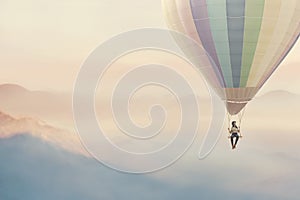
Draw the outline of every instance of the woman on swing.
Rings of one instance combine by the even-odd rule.
[[[229,134],[230,132],[230,137],[231,141],[232,149],[235,149],[238,141],[241,136],[240,132],[240,128],[238,126],[237,128],[236,121],[232,121],[232,126],[230,130],[228,127]],[[234,138],[236,138],[235,142],[234,143]]]

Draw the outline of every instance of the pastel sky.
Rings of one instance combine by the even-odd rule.
[[[0,85],[6,83],[14,83],[32,90],[48,90],[44,92],[34,92],[18,88],[17,92],[9,92],[12,86],[0,87],[0,200],[9,197],[21,199],[177,199],[199,199],[199,196],[208,199],[299,199],[299,174],[300,160],[299,149],[300,137],[299,133],[300,127],[300,95],[282,91],[277,91],[261,95],[274,90],[285,90],[300,94],[300,40],[295,46],[281,66],[263,88],[257,99],[249,104],[243,123],[243,137],[236,152],[232,152],[227,136],[226,126],[217,147],[207,159],[199,161],[197,156],[207,129],[210,109],[207,102],[200,105],[200,126],[198,135],[192,147],[180,161],[165,170],[145,176],[131,176],[114,172],[90,159],[77,154],[84,154],[74,129],[74,123],[70,96],[47,91],[71,92],[80,66],[94,48],[114,35],[137,28],[148,27],[166,28],[161,7],[161,0],[25,0],[0,0]],[[176,99],[166,91],[158,91],[162,96],[156,95],[151,86],[145,92],[137,93],[132,99],[132,106],[125,112],[117,112],[125,120],[129,109],[134,122],[142,126],[150,125],[152,119],[148,112],[155,102],[160,102],[169,111],[164,134],[156,143],[145,145],[143,141],[136,146],[148,151],[170,140],[181,120]],[[96,103],[96,114],[107,132],[112,133],[109,138],[125,149],[132,146],[128,138],[119,137],[122,133],[114,123],[110,106],[104,106]],[[145,53],[137,52],[113,64],[129,68],[147,61],[155,55],[156,60],[163,57],[165,63],[176,63],[175,70],[179,71],[179,67],[188,64],[163,54],[157,55],[149,51]],[[198,86],[197,90],[198,94],[205,85],[192,69],[186,68],[184,74],[191,79],[191,83]],[[124,69],[110,68],[111,75],[103,80],[114,82]],[[113,85],[100,89],[101,98],[107,100],[105,95],[112,91]],[[151,97],[144,95],[148,90],[152,93]],[[17,133],[31,133],[27,135],[14,135]],[[190,105],[187,97],[184,104]],[[87,104],[82,99],[83,107]],[[104,101],[105,105],[112,102]],[[88,117],[85,122],[90,122]]]
[[[147,27],[155,27],[166,28],[163,17],[160,0],[131,0],[130,2],[113,0],[90,1],[80,0],[73,1],[69,0],[55,0],[51,1],[39,0],[17,1],[19,0],[0,0],[0,66],[0,83],[16,83],[32,90],[50,90],[71,91],[73,87],[74,81],[82,63],[92,50],[99,44],[116,34],[138,28]],[[263,89],[262,93],[272,90],[285,89],[295,93],[300,93],[300,87],[298,75],[300,71],[299,67],[300,63],[297,57],[300,53],[300,42],[298,41],[291,53],[276,72]]]

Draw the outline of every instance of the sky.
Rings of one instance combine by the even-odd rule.
[[[78,154],[77,142],[71,142],[72,138],[59,128],[69,127],[71,134],[76,134],[70,98],[59,93],[23,91],[17,93],[4,91],[0,96],[0,111],[18,117],[7,120],[4,113],[0,122],[0,136],[7,132],[11,137],[0,140],[0,199],[120,199],[153,199],[151,195],[158,199],[197,199],[201,197],[208,199],[298,199],[299,171],[300,162],[299,145],[300,138],[299,133],[300,125],[298,121],[300,115],[299,96],[281,90],[300,94],[299,66],[300,42],[298,41],[294,48],[260,93],[259,98],[248,106],[244,119],[242,128],[244,137],[240,142],[236,151],[232,151],[227,137],[226,124],[216,148],[208,158],[200,161],[197,156],[207,128],[210,109],[208,102],[203,103],[200,112],[200,130],[192,147],[179,161],[170,167],[156,173],[138,176],[119,173],[105,167],[89,157]],[[161,0],[51,0],[0,0],[0,85],[6,83],[14,83],[31,90],[70,92],[73,90],[74,82],[82,64],[87,57],[98,45],[117,34],[137,28],[150,27],[166,28],[161,7]],[[154,91],[154,87],[149,87],[145,90],[133,95],[128,109],[117,113],[124,121],[129,116],[134,124],[144,128],[158,118],[149,111],[155,101],[162,104],[169,112],[163,136],[157,144],[163,143],[175,135],[181,119],[177,114],[181,111],[175,98],[170,98],[170,91]],[[95,103],[96,113],[99,120],[110,135],[110,139],[125,149],[131,148],[132,144],[119,135],[123,133],[115,122],[109,99],[104,95],[113,91],[114,84],[104,88],[98,88],[106,106]],[[172,56],[163,54],[157,55],[149,51],[144,53],[136,52],[125,58],[121,58],[112,65],[133,67],[154,58],[159,60],[162,56],[167,64],[178,64],[173,68],[179,72],[181,67],[188,64]],[[206,86],[194,70],[187,68],[184,73],[193,85],[198,85],[197,94]],[[112,83],[125,69],[120,70],[116,67],[107,71],[112,73],[103,79]],[[136,147],[153,150],[152,142],[145,146],[143,142]],[[86,102],[82,100],[82,108],[86,108]],[[16,130],[25,135],[15,135]],[[187,100],[186,104],[195,109]],[[90,118],[86,118],[84,122],[89,122]],[[120,98],[118,103],[125,99]],[[267,95],[262,95],[275,90]],[[191,118],[187,118],[190,124]]]
[[[15,83],[32,90],[43,90],[66,91],[70,92],[73,88],[74,82],[81,65],[93,49],[106,40],[117,34],[137,28],[150,27],[166,28],[162,12],[160,0],[131,0],[130,2],[113,0],[90,1],[80,0],[73,1],[69,0],[55,0],[51,1],[39,0],[17,1],[19,0],[0,0],[0,67],[0,83]],[[286,90],[296,93],[300,93],[299,79],[297,75],[300,71],[297,57],[300,53],[300,42],[298,41],[294,48],[286,59],[268,82],[261,92],[264,93],[273,90]]]
[[[1,37],[0,41],[1,45],[0,49],[1,55],[1,77],[0,82],[11,82],[19,84],[30,89],[34,89],[71,90],[75,79],[82,63],[89,54],[97,45],[115,35],[129,30],[144,27],[164,27],[160,6],[160,0],[152,1],[141,1],[135,0],[130,2],[111,0],[91,1],[78,0],[74,1],[68,0],[41,1],[37,0],[23,1],[11,0],[13,1],[0,0],[0,19]]]

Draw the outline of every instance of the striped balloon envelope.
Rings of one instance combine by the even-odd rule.
[[[206,79],[220,97],[225,101],[228,113],[231,115],[237,115],[255,95],[281,63],[298,39],[300,31],[300,0],[163,0],[163,8],[165,12],[166,20],[170,29],[183,33],[195,41],[198,45],[202,47],[203,51],[196,50],[192,47],[188,47],[183,41],[176,41],[183,50],[187,57],[192,57],[195,62]]]

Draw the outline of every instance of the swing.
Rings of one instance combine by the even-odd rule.
[[[240,111],[242,112],[239,112],[236,116],[238,119],[238,126],[239,124],[238,128],[240,132],[240,136],[241,138],[243,137],[241,133],[241,129],[242,119],[244,115],[246,109],[245,107]],[[227,111],[228,126],[228,130],[230,133],[231,127],[231,121],[234,121],[231,119],[235,116],[230,115]],[[230,134],[229,137],[230,139]]]
[[[232,120],[232,118],[233,116],[228,113],[227,112],[228,124],[228,131],[229,133],[228,138],[230,139],[232,147],[232,149],[235,149],[238,141],[240,137],[242,139],[243,137],[241,133],[241,127],[242,119],[244,115],[245,111],[245,108],[244,108],[236,115],[234,116],[238,118],[238,127],[234,127],[236,125],[236,121]],[[234,138],[236,139],[234,143]],[[232,129],[231,126],[231,122],[232,124]],[[235,131],[234,128],[236,129]]]

